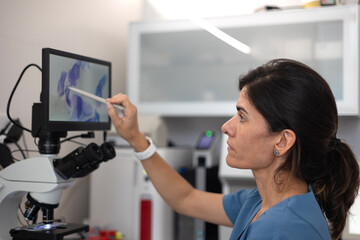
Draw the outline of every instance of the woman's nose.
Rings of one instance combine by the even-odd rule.
[[[231,120],[234,118],[232,118],[230,119],[222,125],[221,129],[224,134],[229,135],[230,135],[232,131],[231,130]]]

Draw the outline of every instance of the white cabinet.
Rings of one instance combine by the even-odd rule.
[[[231,116],[236,112],[235,106],[238,95],[238,81],[239,76],[247,73],[249,69],[254,68],[274,58],[292,58],[307,64],[319,72],[329,83],[336,98],[340,115],[359,115],[359,109],[359,9],[358,5],[341,6],[268,12],[232,17],[209,19],[207,20],[228,34],[251,47],[252,52],[248,55],[240,52],[187,20],[175,21],[134,23],[130,24],[128,62],[128,95],[142,113],[154,113],[165,116]]]

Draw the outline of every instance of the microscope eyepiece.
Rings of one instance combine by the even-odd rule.
[[[103,154],[102,151],[97,144],[93,143],[90,143],[84,150],[84,155],[86,159],[88,159],[90,165],[92,165],[97,164],[101,162],[103,158]]]
[[[96,143],[91,143],[84,148],[80,147],[61,159],[54,159],[53,163],[55,170],[61,177],[65,179],[81,177],[85,176],[99,167],[99,164],[103,161],[107,161],[115,157],[116,153],[114,147],[109,143],[103,143],[100,148]]]
[[[107,142],[104,142],[100,147],[102,151],[103,155],[103,161],[107,161],[115,157],[116,155],[115,149],[114,149],[113,145]]]

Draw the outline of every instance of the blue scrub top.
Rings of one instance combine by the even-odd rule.
[[[257,189],[247,190],[242,190],[224,196],[223,201],[224,208],[227,215],[234,225],[230,240],[263,240],[267,239],[280,240],[296,240],[313,239],[331,240],[328,224],[318,204],[310,186],[309,187],[310,192],[300,195],[296,195],[284,200],[273,206],[261,215],[255,222],[250,223],[260,209],[262,201],[259,193]]]

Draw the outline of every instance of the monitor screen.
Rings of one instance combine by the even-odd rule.
[[[203,133],[202,134],[199,139],[196,145],[196,149],[206,150],[210,149],[210,148],[215,136],[213,131],[207,131]]]
[[[105,98],[110,97],[111,89],[111,63],[104,61],[71,53],[48,48],[44,48],[42,54],[42,103],[44,108],[45,118],[45,127],[47,131],[95,130],[106,130],[110,129],[110,119],[107,112],[106,105],[79,94],[70,90],[69,87],[73,87],[93,94],[100,97]]]

